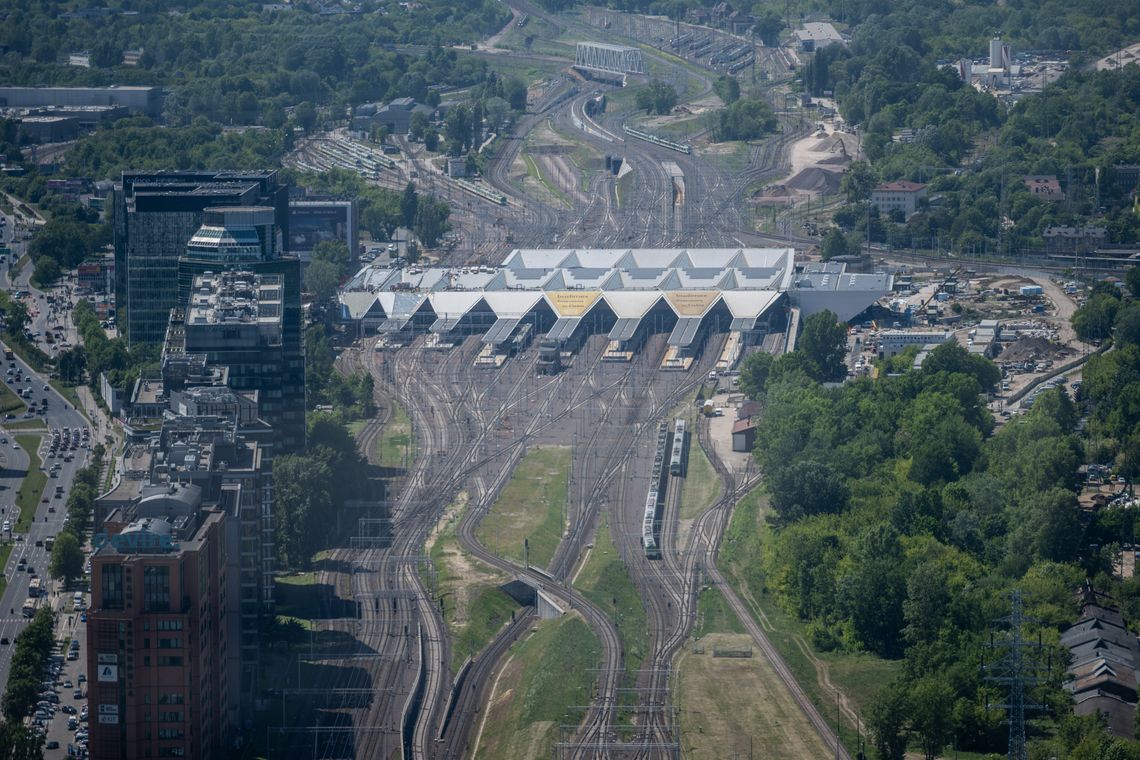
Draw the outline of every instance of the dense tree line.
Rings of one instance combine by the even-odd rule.
[[[469,86],[481,80],[486,64],[447,48],[484,36],[502,27],[511,16],[504,6],[492,0],[458,3],[446,0],[399,4],[364,1],[359,14],[323,15],[316,3],[294,3],[288,11],[263,10],[263,4],[250,0],[200,3],[181,13],[155,2],[108,2],[106,17],[64,19],[60,5],[19,4],[9,10],[0,34],[0,42],[9,52],[0,59],[0,79],[10,84],[99,85],[118,84],[173,86],[165,115],[170,122],[186,124],[199,115],[217,123],[283,126],[289,118],[285,110],[306,103],[336,106],[408,95],[424,101],[431,85]],[[92,69],[56,64],[68,51],[91,50]],[[122,66],[124,50],[143,50],[137,67]],[[426,51],[398,49],[400,45],[428,46]]]
[[[899,758],[909,742],[931,758],[946,745],[985,752],[1002,750],[1006,736],[999,711],[986,712],[984,703],[1000,701],[1001,691],[983,681],[978,667],[993,620],[1007,614],[1009,588],[1023,589],[1030,614],[1039,620],[1047,647],[1056,647],[1057,630],[1076,620],[1075,589],[1086,576],[1106,587],[1116,547],[1135,540],[1134,519],[1127,510],[1108,510],[1084,518],[1076,506],[1075,473],[1083,461],[1106,461],[1119,472],[1131,472],[1129,436],[1140,435],[1140,405],[1128,401],[1134,377],[1140,377],[1140,349],[1117,336],[1115,349],[1090,360],[1080,398],[1074,401],[1060,388],[1041,394],[1029,413],[1011,420],[997,434],[983,395],[1001,378],[996,366],[949,342],[932,351],[920,369],[912,369],[913,349],[883,363],[877,379],[861,379],[826,389],[810,371],[819,342],[776,360],[751,358],[742,366],[741,386],[762,401],[762,428],[755,454],[765,474],[771,509],[766,530],[754,531],[759,512],[739,516],[726,542],[725,560],[755,588],[764,588],[805,623],[816,648],[871,652],[902,661],[901,678],[878,694],[867,717],[880,758]],[[1102,757],[1070,753],[1085,741],[1098,747],[1107,740],[1097,727],[1071,717],[1057,670],[1053,679],[1034,692],[1033,699],[1050,707],[1036,738],[1058,757]],[[1128,615],[1140,611],[1140,584],[1129,580],[1120,591]],[[1088,434],[1077,435],[1078,416],[1089,409]]]
[[[30,714],[37,701],[51,653],[55,644],[53,629],[55,620],[53,612],[45,606],[37,611],[31,623],[22,629],[15,639],[7,685],[2,702],[3,714],[7,723],[19,723]]]
[[[418,193],[414,184],[408,183],[402,193],[368,184],[356,173],[337,169],[317,174],[288,174],[294,182],[319,192],[342,197],[356,197],[360,207],[360,225],[378,240],[390,240],[399,226],[411,229],[419,240],[427,247],[434,247],[451,228],[449,220],[450,206],[444,201]]]
[[[100,478],[105,450],[103,444],[95,444],[92,461],[77,472],[66,503],[67,517],[63,528],[57,535],[51,551],[51,574],[69,583],[83,576],[85,556],[82,548],[91,525],[95,501],[101,490]]]
[[[355,441],[346,429],[343,415],[336,412],[309,413],[307,447],[305,454],[277,456],[273,464],[278,560],[283,569],[308,569],[313,553],[326,547],[337,526],[337,514],[348,500],[362,497],[358,490],[366,485],[365,463],[356,448]]]
[[[714,139],[718,141],[733,140],[748,140],[760,138],[775,131],[777,126],[777,119],[770,105],[764,100],[753,98],[743,98],[735,101],[712,114]]]
[[[371,418],[376,412],[374,397],[374,382],[371,374],[363,371],[347,376],[337,372],[334,365],[335,357],[330,338],[330,329],[324,324],[318,323],[307,328],[305,334],[306,378],[306,390],[309,408],[314,409],[320,406],[329,405],[346,421]]]

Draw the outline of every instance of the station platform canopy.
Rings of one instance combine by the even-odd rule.
[[[595,308],[607,309],[617,321],[610,335],[635,334],[638,322],[666,305],[678,319],[669,345],[684,346],[698,333],[701,320],[717,310],[719,323],[746,332],[784,295],[806,315],[825,309],[833,310],[841,320],[850,319],[892,290],[893,276],[884,273],[860,274],[847,272],[844,262],[796,263],[793,248],[733,248],[701,249],[515,249],[496,267],[380,269],[366,266],[340,292],[341,319],[365,329],[380,321],[386,330],[401,329],[414,317],[417,330],[432,324],[433,331],[452,329],[463,317],[481,312],[472,325],[491,325],[482,339],[489,344],[503,341],[518,327],[518,321],[534,317],[539,325],[554,323],[550,337],[568,337]]]
[[[643,320],[639,317],[633,318],[619,318],[609,333],[608,336],[610,340],[621,341],[626,341],[631,340],[636,333]]]
[[[499,318],[483,336],[480,341],[486,344],[497,345],[507,341],[521,322],[521,317],[516,318]]]
[[[668,339],[667,346],[684,348],[690,346],[694,341],[701,327],[703,320],[701,317],[687,317],[679,319]]]
[[[577,328],[581,321],[581,317],[566,318],[558,318],[547,334],[547,338],[558,341],[565,341],[569,339]]]

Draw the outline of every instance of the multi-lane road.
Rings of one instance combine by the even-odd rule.
[[[27,418],[21,413],[12,413],[14,419],[1,421],[0,425],[18,423],[28,429],[0,429],[0,504],[5,513],[1,516],[15,527],[19,512],[15,505],[16,494],[29,470],[30,453],[17,443],[15,435],[35,436],[39,440],[35,454],[45,472],[58,462],[59,470],[47,479],[43,494],[35,503],[35,517],[27,534],[13,534],[13,548],[3,570],[8,584],[0,600],[0,643],[6,638],[10,643],[28,622],[20,612],[27,595],[32,573],[20,568],[33,567],[36,574],[47,582],[50,558],[43,541],[60,533],[66,517],[65,504],[77,471],[85,465],[91,450],[81,445],[74,450],[59,450],[56,456],[48,456],[52,430],[81,430],[89,426],[87,419],[48,384],[49,380],[17,357],[11,360],[0,359],[0,381],[13,391],[27,390],[29,394],[22,399],[27,405],[42,409],[42,399],[48,399],[47,412]],[[12,649],[11,645],[0,644],[0,691],[6,686]],[[14,226],[13,218],[8,217],[4,227],[5,242],[10,241]],[[3,267],[0,283],[9,288],[7,267]],[[18,287],[28,288],[25,272]],[[63,489],[60,498],[54,498],[57,485]],[[21,380],[16,380],[16,369]]]

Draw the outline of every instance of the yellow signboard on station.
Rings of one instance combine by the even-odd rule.
[[[678,315],[682,317],[697,317],[703,315],[711,305],[720,295],[720,291],[687,291],[672,291],[666,292],[665,297]]]
[[[601,295],[601,290],[565,290],[563,291],[549,291],[545,294],[553,309],[559,317],[582,317]]]

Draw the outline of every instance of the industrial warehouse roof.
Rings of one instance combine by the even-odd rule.
[[[661,302],[686,324],[678,325],[673,340],[683,341],[715,307],[728,310],[735,329],[752,329],[759,317],[786,291],[806,314],[829,307],[846,321],[892,289],[890,274],[848,274],[843,263],[807,264],[797,272],[792,248],[650,249],[518,249],[508,254],[501,267],[379,269],[371,266],[362,269],[341,289],[342,318],[352,321],[385,317],[384,331],[400,330],[422,309],[450,326],[481,303],[503,323],[485,336],[509,334],[508,321],[523,318],[537,308],[546,308],[558,322],[556,333],[569,329],[596,307],[608,308],[619,321],[613,333],[624,336],[634,323],[624,320],[640,320]]]

